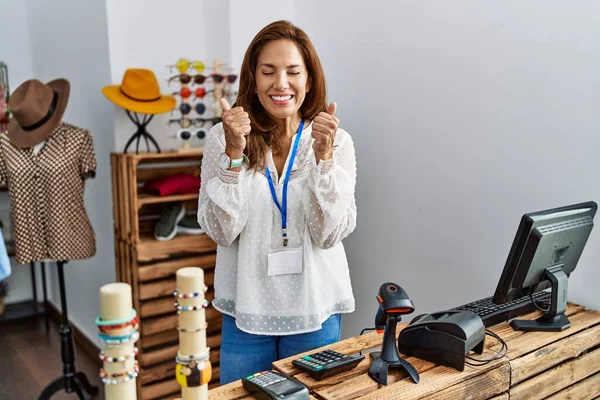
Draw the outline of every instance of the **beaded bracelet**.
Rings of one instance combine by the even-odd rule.
[[[118,340],[127,339],[133,336],[135,332],[137,332],[139,325],[135,324],[132,328],[131,332],[128,333],[124,335],[116,336],[107,335],[99,332],[98,336],[102,339],[106,341],[113,340]]]
[[[178,303],[178,301],[175,301],[174,304],[175,308],[180,312],[181,311],[193,311],[198,310],[205,309],[210,305],[209,301],[205,299],[202,305],[198,306],[192,305],[194,306],[183,306]]]
[[[99,358],[104,362],[110,363],[123,362],[135,357],[138,353],[138,348],[134,346],[134,351],[129,354],[124,356],[116,357],[105,356],[103,351],[102,350],[99,354]]]
[[[175,289],[173,293],[174,296],[180,298],[191,298],[198,297],[200,294],[200,292],[194,292],[190,294],[183,293],[179,293],[177,289]],[[208,288],[205,284],[203,288],[203,293],[206,293],[208,290]]]
[[[131,320],[125,323],[112,325],[108,325],[104,326],[105,325],[98,326],[99,330],[102,332],[108,332],[106,331],[121,329],[126,328],[129,326],[135,325],[139,323],[139,318],[136,316]]]
[[[184,365],[188,365],[189,361],[194,361],[198,363],[205,361],[208,361],[210,357],[210,348],[207,348],[205,352],[203,354],[197,355],[193,355],[185,356],[181,355],[179,351],[178,352],[176,358],[176,362],[179,364]]]
[[[206,321],[203,327],[196,329],[190,329],[180,328],[178,325],[177,329],[178,331],[186,333],[194,333],[202,331],[207,329],[208,328],[208,324]]]
[[[102,320],[100,316],[97,317],[95,321],[96,325],[101,326],[105,326],[116,325],[126,323],[132,320],[136,317],[137,314],[135,309],[132,309],[131,315],[129,317],[113,320]]]
[[[105,385],[118,384],[124,383],[136,378],[138,375],[139,371],[135,371],[124,377],[120,379],[105,378],[101,378],[102,381]]]
[[[106,372],[102,367],[100,370],[99,376],[102,378],[110,378],[115,379],[122,378],[128,376],[129,376],[134,373],[139,373],[139,366],[137,360],[133,368],[129,371],[124,372],[120,373],[116,373],[109,375]]]
[[[129,335],[116,337],[103,335],[99,335],[101,342],[104,346],[110,347],[114,347],[136,342],[139,338],[139,331],[135,330]]]

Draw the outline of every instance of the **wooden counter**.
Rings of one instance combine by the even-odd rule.
[[[571,324],[570,328],[562,332],[516,332],[506,322],[490,328],[507,342],[509,351],[506,356],[483,367],[467,367],[462,372],[413,357],[404,357],[418,369],[421,379],[419,384],[414,384],[403,371],[391,370],[387,386],[380,385],[367,376],[367,372],[371,363],[369,355],[353,370],[319,381],[314,380],[291,365],[291,360],[309,352],[273,363],[273,369],[294,377],[307,385],[315,399],[331,400],[336,399],[492,399],[593,399],[600,395],[600,313],[574,304],[569,304],[567,311]],[[376,350],[381,344],[382,336],[374,332],[341,341],[318,350],[330,349],[346,354]],[[209,400],[226,399],[251,399],[241,386],[241,380],[214,389],[209,392]],[[500,347],[496,339],[486,336],[486,349],[483,355],[473,355],[479,358],[488,358],[494,355]],[[539,311],[519,317],[521,319],[534,319],[540,316]],[[398,325],[398,332],[408,324],[404,323]]]

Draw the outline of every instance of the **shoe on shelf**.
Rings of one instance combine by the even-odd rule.
[[[177,232],[186,234],[197,235],[203,234],[205,233],[198,223],[196,215],[188,215],[183,218],[177,225]]]
[[[155,238],[160,241],[167,241],[173,239],[177,233],[177,225],[185,216],[185,206],[181,202],[167,203],[162,209],[160,218],[155,227]]]

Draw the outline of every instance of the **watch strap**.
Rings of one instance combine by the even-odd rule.
[[[244,157],[242,156],[241,158],[231,159],[230,160],[230,168],[234,168],[238,167],[242,165],[244,161]]]

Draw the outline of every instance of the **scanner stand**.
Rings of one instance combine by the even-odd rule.
[[[390,315],[387,320],[384,333],[382,352],[374,352],[370,353],[372,360],[372,364],[367,374],[374,380],[380,384],[387,385],[388,375],[389,368],[403,368],[413,380],[417,384],[420,379],[418,371],[408,362],[400,358],[396,344],[396,338],[395,336],[397,323],[401,320],[401,315]]]

